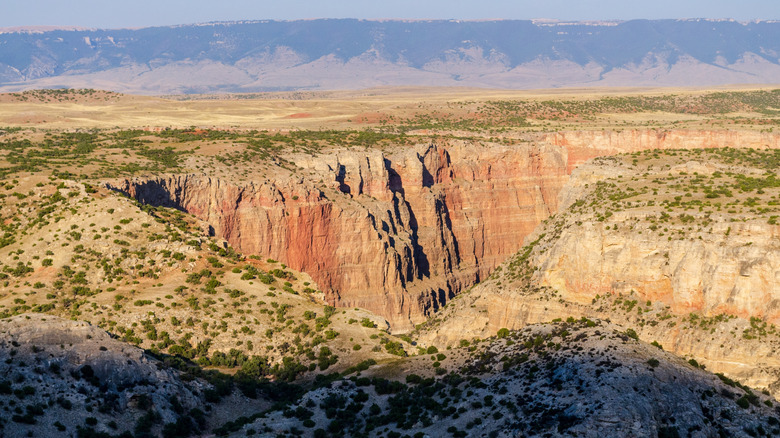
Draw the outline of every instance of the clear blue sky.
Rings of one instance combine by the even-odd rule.
[[[100,28],[137,27],[222,21],[271,19],[282,20],[317,18],[494,19],[518,19],[549,18],[566,20],[692,18],[733,18],[739,20],[780,19],[780,0],[272,0],[0,0],[0,27],[49,25],[95,27]]]

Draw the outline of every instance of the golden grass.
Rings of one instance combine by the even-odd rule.
[[[0,94],[0,126],[20,126],[59,130],[79,128],[119,129],[140,128],[185,128],[191,126],[226,129],[352,129],[365,127],[359,120],[362,114],[384,114],[403,118],[411,116],[425,108],[441,107],[453,102],[513,99],[532,100],[584,100],[610,96],[681,94],[696,95],[714,91],[767,89],[772,87],[742,87],[698,88],[608,88],[529,90],[506,90],[459,88],[381,88],[352,91],[263,93],[252,95],[218,95],[155,97],[124,95],[117,99],[55,102],[19,102]],[[604,121],[609,125],[618,121],[625,123],[644,123],[650,120],[690,120],[699,118],[689,116],[648,114],[636,115],[605,115]]]

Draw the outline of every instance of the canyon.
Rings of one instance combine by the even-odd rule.
[[[90,436],[402,436],[566,436],[749,436],[780,435],[780,245],[780,136],[776,132],[779,90],[649,92],[594,94],[525,93],[367,90],[359,93],[261,95],[237,99],[204,96],[187,100],[130,96],[91,90],[41,90],[0,96],[6,128],[0,127],[0,355],[6,376],[0,379],[0,434],[20,436],[68,434]]]
[[[212,225],[212,233],[243,252],[277,259],[295,269],[308,273],[325,293],[326,301],[337,306],[365,308],[386,318],[395,332],[404,332],[426,319],[464,289],[486,279],[494,269],[523,246],[523,239],[573,195],[562,192],[571,172],[588,159],[598,156],[652,149],[690,149],[720,147],[777,149],[780,145],[780,134],[750,131],[653,130],[563,132],[530,135],[513,145],[451,139],[387,151],[330,150],[316,156],[292,153],[287,159],[295,165],[288,169],[278,169],[273,175],[246,183],[195,174],[124,179],[107,185],[144,203],[177,207]],[[756,309],[747,309],[740,313],[746,315]],[[601,293],[612,291],[609,285]]]
[[[693,358],[713,372],[725,373],[752,386],[767,388],[774,393],[780,392],[780,336],[778,332],[780,295],[780,227],[771,209],[777,203],[776,164],[777,150],[673,150],[598,158],[578,167],[560,194],[559,211],[525,239],[526,246],[500,266],[490,278],[461,295],[437,315],[436,321],[421,331],[421,341],[456,346],[460,340],[490,336],[502,328],[519,329],[529,324],[571,317],[606,319],[635,331],[642,340],[653,341],[680,356]]]
[[[523,237],[556,208],[557,195],[566,177],[566,156],[563,148],[544,145],[501,146],[452,141],[447,144],[425,144],[395,153],[340,151],[317,157],[304,156],[292,157],[303,176],[285,172],[274,178],[242,185],[204,176],[190,175],[129,179],[108,185],[145,203],[178,207],[209,223],[215,234],[243,252],[273,258],[308,274],[322,288],[329,303],[344,307],[362,307],[385,317],[397,331],[407,331],[464,288],[487,277],[491,270],[519,248]]]

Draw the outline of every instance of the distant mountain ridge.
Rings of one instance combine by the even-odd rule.
[[[111,30],[43,30],[0,33],[0,92],[46,87],[91,87],[123,92],[156,93],[243,92],[303,89],[349,89],[389,85],[421,85],[520,88],[621,85],[658,85],[697,86],[736,83],[780,83],[780,22],[764,21],[744,23],[727,20],[638,20],[619,22],[560,23],[544,21],[375,21],[351,19],[325,19],[301,21],[259,21]]]

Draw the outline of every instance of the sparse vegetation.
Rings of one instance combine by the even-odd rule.
[[[775,226],[780,212],[780,156],[776,150],[723,148],[646,150],[594,159],[593,165],[610,169],[583,188],[581,196],[546,222],[517,253],[487,277],[479,259],[481,285],[532,304],[529,308],[561,316],[552,323],[517,332],[513,318],[486,327],[476,338],[465,327],[446,343],[429,342],[428,331],[452,322],[455,312],[467,309],[478,327],[495,308],[471,296],[473,288],[455,297],[449,289],[404,296],[404,305],[416,301],[431,317],[411,333],[395,336],[388,322],[364,309],[334,307],[349,291],[317,288],[339,284],[330,271],[322,284],[290,266],[303,266],[265,241],[247,244],[225,230],[230,221],[252,221],[234,216],[229,204],[202,215],[192,193],[211,199],[213,186],[177,191],[168,181],[204,174],[239,192],[255,206],[278,203],[279,220],[306,227],[305,208],[332,220],[355,204],[391,258],[418,263],[399,275],[398,284],[434,282],[433,252],[421,243],[423,217],[411,199],[412,188],[394,161],[384,169],[394,202],[389,209],[364,173],[356,184],[343,159],[331,173],[321,173],[310,157],[345,151],[381,150],[383,161],[406,149],[463,142],[471,146],[545,149],[550,139],[535,133],[570,126],[622,129],[619,115],[641,115],[636,125],[658,135],[690,116],[698,126],[769,127],[777,123],[777,91],[752,91],[575,99],[497,99],[448,102],[438,109],[421,103],[415,111],[350,122],[342,129],[255,130],[239,128],[98,129],[0,128],[0,216],[0,319],[56,316],[94,324],[122,342],[140,347],[156,371],[181,379],[182,397],[156,397],[161,386],[144,380],[114,388],[92,367],[75,368],[46,356],[73,346],[9,344],[2,362],[9,372],[0,376],[0,428],[37,428],[45,420],[60,432],[81,436],[299,435],[330,436],[453,436],[582,432],[579,428],[608,405],[610,398],[566,408],[555,400],[578,400],[582,394],[606,390],[620,372],[632,382],[619,396],[650,397],[646,380],[661,385],[658,375],[669,373],[697,382],[690,406],[705,406],[692,417],[708,419],[687,427],[730,427],[748,418],[756,436],[779,432],[774,400],[723,375],[707,380],[705,361],[688,356],[675,364],[660,343],[673,350],[676,344],[661,336],[673,330],[696,339],[728,339],[748,345],[774,346],[780,336],[770,316],[735,317],[724,310],[677,313],[663,298],[613,281],[599,288],[622,288],[575,301],[554,286],[540,286],[540,259],[566,233],[585,226],[608,238],[631,232],[660,239],[666,246],[652,254],[662,264],[675,262],[674,246],[696,241],[743,242],[737,251],[755,251],[747,226]],[[423,158],[420,189],[433,200],[434,219],[452,233],[439,236],[454,271],[467,245],[450,221],[471,211],[454,209],[436,181],[467,179],[444,149],[436,157],[452,166],[434,176]],[[13,98],[25,103],[76,102],[86,97],[122,98],[112,93],[70,90],[16,93]],[[214,414],[232,393],[268,408],[240,418]],[[303,255],[309,246],[324,244],[319,233],[302,243],[294,233],[276,233]],[[697,432],[665,417],[656,429],[664,436]],[[131,418],[119,420],[118,400],[109,395],[124,392]],[[63,380],[71,386],[56,394],[37,381]],[[247,187],[268,182],[270,196],[255,196]],[[292,189],[276,181],[274,174],[292,178]],[[102,344],[93,352],[96,357],[115,353]],[[545,203],[554,195],[545,185],[539,193]],[[673,121],[650,123],[658,111]],[[233,418],[214,428],[212,418]],[[68,413],[48,422],[53,411]],[[451,284],[471,282],[467,274]],[[236,248],[270,253],[244,254]]]

